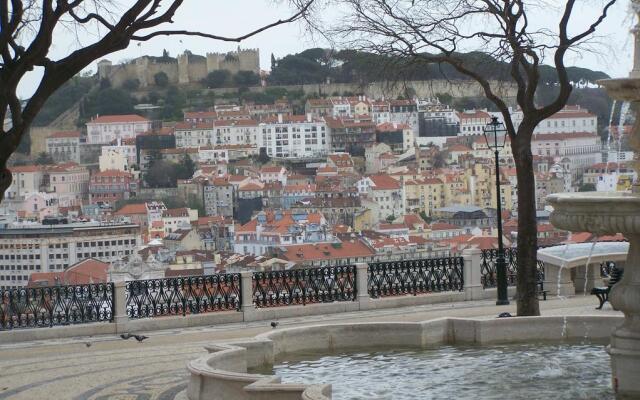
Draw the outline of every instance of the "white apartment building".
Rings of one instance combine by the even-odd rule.
[[[85,167],[72,162],[68,163],[47,167],[44,177],[44,183],[48,191],[56,193],[58,197],[59,206],[65,207],[72,206],[81,205],[83,201],[88,198],[88,188],[90,177],[89,170]]]
[[[584,132],[593,134],[597,134],[597,116],[584,109],[577,105],[569,106],[568,104],[564,109],[538,124],[534,131],[534,134],[565,133]]]
[[[389,103],[386,101],[374,101],[370,102],[371,110],[370,114],[373,122],[377,125],[384,123],[388,123],[391,122],[391,118],[390,107]]]
[[[6,190],[4,195],[6,200],[23,200],[26,195],[30,193],[39,192],[43,184],[44,171],[43,167],[34,165],[27,165],[25,166],[15,166],[10,168],[12,175],[12,182],[8,189]]]
[[[532,154],[545,157],[552,157],[571,173],[574,180],[578,178],[587,167],[601,162],[602,158],[601,145],[600,137],[596,133],[584,132],[577,132],[573,133],[555,133],[535,134],[532,139]]]
[[[62,131],[60,132],[56,132],[49,136],[46,140],[47,151],[55,162],[65,162],[70,161],[78,163],[80,162],[80,153],[79,149],[81,138],[80,132],[76,131]]]
[[[372,175],[363,178],[356,183],[359,193],[366,196],[371,202],[371,210],[373,214],[374,221],[382,221],[391,216],[398,217],[405,214],[406,202],[404,187],[400,182],[387,175],[380,174],[378,175]]]
[[[233,145],[257,145],[258,141],[258,130],[259,132],[258,122],[254,120],[221,120],[214,123],[215,136],[217,141],[216,144]]]
[[[323,119],[315,118],[309,113],[305,116],[293,115],[285,115],[279,114],[277,118],[269,118],[259,125],[260,134],[258,136],[259,141],[258,146],[266,148],[267,155],[276,158],[299,158],[322,157],[326,156],[330,150],[330,139],[326,123]]]
[[[51,225],[32,224],[14,225],[9,225],[4,229],[0,229],[0,289],[16,288],[24,286],[28,283],[29,277],[33,272],[59,272],[85,259],[94,258],[104,262],[114,262],[125,256],[132,254],[141,243],[138,224],[102,224],[95,222]]]
[[[122,152],[115,149],[111,146],[110,145],[108,149],[102,148],[102,153],[99,157],[99,170],[102,172],[109,170],[125,171],[129,171],[129,160]]]
[[[176,148],[188,147],[211,146],[217,143],[214,131],[213,124],[204,122],[202,123],[191,123],[185,122],[176,124],[174,130],[174,134],[176,141]]]
[[[463,112],[456,113],[460,123],[460,135],[464,136],[473,135],[482,135],[487,124],[491,122],[492,115],[486,111],[482,110],[466,110]]]
[[[129,139],[119,139],[113,142],[109,145],[101,146],[101,155],[105,155],[111,152],[116,152],[124,156],[127,160],[127,164],[130,166],[137,164],[137,156],[135,140],[133,137]]]
[[[87,144],[109,144],[118,139],[122,139],[135,138],[137,135],[151,130],[152,126],[152,122],[146,118],[133,114],[128,115],[119,115],[99,116],[86,123],[87,133]]]

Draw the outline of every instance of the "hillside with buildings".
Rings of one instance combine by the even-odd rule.
[[[109,275],[126,279],[251,270],[258,271],[368,262],[456,256],[466,249],[496,248],[498,241],[496,226],[498,198],[502,204],[505,244],[514,243],[517,223],[517,182],[509,140],[499,154],[501,191],[496,192],[494,154],[482,133],[498,114],[486,109],[460,109],[434,98],[392,99],[361,95],[306,98],[299,107],[286,97],[264,104],[249,101],[219,103],[205,110],[184,109],[180,119],[160,120],[139,112],[93,116],[81,126],[53,132],[31,146],[34,154],[45,153],[32,162],[27,159],[12,167],[13,181],[0,210],[0,246],[13,254],[0,259],[0,288],[34,285],[46,279],[73,280],[74,275],[62,271],[88,268],[87,260],[108,264]],[[545,245],[583,241],[585,236],[555,229],[548,222],[547,194],[592,188],[598,190],[627,190],[637,177],[629,153],[610,144],[625,141],[629,125],[611,131],[612,140],[602,141],[597,114],[573,104],[538,125],[533,141],[539,243]],[[520,111],[512,108],[513,121],[520,121]],[[97,273],[104,275],[104,267],[95,267]]]

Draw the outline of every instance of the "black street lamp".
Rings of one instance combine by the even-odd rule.
[[[506,265],[503,240],[502,221],[501,189],[500,184],[499,157],[499,152],[505,145],[507,132],[503,123],[499,122],[497,117],[493,117],[490,123],[487,124],[483,131],[489,149],[493,150],[495,155],[496,177],[497,222],[498,228],[498,251],[496,259],[497,283],[497,298],[496,305],[509,305],[507,289]]]

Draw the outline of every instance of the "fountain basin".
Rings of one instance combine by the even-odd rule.
[[[266,374],[251,374],[248,370],[271,365],[288,355],[303,352],[329,353],[339,351],[353,352],[362,349],[416,348],[420,349],[437,348],[444,345],[492,345],[501,344],[580,341],[585,340],[608,343],[612,329],[624,320],[618,316],[561,316],[488,319],[468,319],[448,318],[416,323],[357,323],[309,326],[286,329],[277,329],[249,340],[229,342],[206,347],[210,354],[191,362],[188,366],[191,375],[188,387],[189,400],[220,399],[291,399],[324,400],[331,398],[331,385],[282,383],[280,377]],[[383,380],[388,377],[376,375],[376,370],[372,368],[371,375]],[[416,397],[427,397],[429,393],[422,393]],[[562,392],[564,386],[557,389]]]
[[[597,83],[605,88],[608,94],[614,99],[624,101],[638,101],[638,93],[640,93],[640,79],[634,78],[620,78],[618,79],[612,79],[598,80]]]
[[[326,382],[332,384],[332,393],[335,399],[374,399],[413,400],[417,398],[448,399],[454,397],[488,399],[504,398],[507,393],[510,400],[549,399],[565,400],[586,399],[613,399],[609,360],[602,344],[585,342],[578,343],[540,343],[479,346],[468,345],[445,346],[423,349],[410,348],[389,350],[381,349],[364,349],[353,352],[338,351],[327,354],[308,352],[289,355],[272,367],[266,368],[264,372],[280,376],[284,382]]]
[[[552,225],[560,229],[564,229],[574,232],[589,232],[599,235],[612,235],[618,233],[630,235],[640,234],[640,195],[632,193],[620,192],[582,192],[578,193],[560,193],[547,196],[547,201],[554,207],[550,219]]]

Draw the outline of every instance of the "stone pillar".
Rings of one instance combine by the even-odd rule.
[[[575,287],[573,282],[571,279],[571,270],[568,268],[562,268],[559,266],[545,263],[545,275],[544,288],[549,291],[549,294],[555,296],[571,296],[575,295]]]
[[[114,303],[114,309],[115,313],[114,317],[114,321],[116,325],[116,332],[120,333],[127,331],[127,327],[129,320],[127,313],[126,304],[126,281],[119,281],[114,283],[114,289],[115,291],[113,299]]]
[[[464,263],[463,274],[464,282],[465,300],[476,300],[484,298],[484,290],[481,283],[481,255],[482,253],[480,249],[467,249],[462,252]]]
[[[357,263],[356,266],[356,278],[357,300],[360,310],[366,310],[372,308],[372,300],[368,292],[368,263]]]
[[[253,302],[253,289],[252,280],[253,272],[247,271],[241,273],[241,311],[243,312],[245,322],[247,319],[247,314],[251,314],[256,310],[255,306]]]
[[[638,371],[640,364],[640,235],[627,235],[630,245],[626,266],[622,280],[613,286],[610,295],[610,301],[613,308],[624,313],[625,317],[624,323],[614,330],[608,350],[612,360],[612,373],[613,385],[617,398],[640,398],[640,379],[638,379]]]
[[[590,265],[586,266],[577,267],[576,270],[575,280],[574,281],[575,291],[579,293],[583,293],[589,294],[591,290],[595,287],[600,287],[605,286],[600,275],[600,267],[599,263],[591,263]],[[586,288],[585,285],[585,277],[586,279]],[[587,271],[585,274],[585,269]]]

